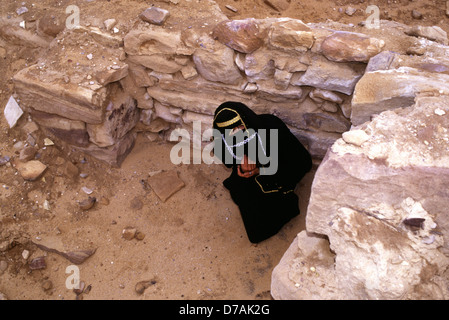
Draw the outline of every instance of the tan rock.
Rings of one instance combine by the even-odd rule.
[[[234,50],[217,41],[211,39],[203,38],[205,43],[205,48],[200,48],[196,50],[193,56],[193,60],[196,66],[198,73],[204,78],[210,81],[221,82],[227,84],[235,84],[242,80],[242,76],[238,68],[234,62]]]
[[[367,36],[363,34],[350,32],[345,32],[339,31],[326,38],[321,45],[321,52],[330,60],[340,62],[356,61],[361,62],[368,62],[370,58],[381,52],[385,44],[384,40],[381,40]]]
[[[245,73],[250,80],[254,82],[261,80],[265,80],[272,79],[274,75],[275,71],[275,66],[274,59],[269,51],[264,48],[262,48],[250,54],[247,54],[244,61],[244,67]]]
[[[170,15],[169,11],[161,8],[155,7],[150,7],[141,13],[139,16],[142,20],[150,23],[158,25],[162,25],[168,18]]]
[[[271,25],[268,42],[272,47],[290,51],[304,52],[313,47],[314,41],[313,33],[309,27],[299,20],[290,19],[284,18],[286,19],[280,19]]]
[[[85,146],[89,143],[89,137],[86,128],[85,122],[72,120],[55,115],[30,109],[30,113],[34,121],[42,127],[44,131],[48,132],[52,135],[59,139],[72,145]]]
[[[106,69],[107,70],[102,70],[98,72],[96,72],[94,76],[101,85],[106,85],[110,83],[115,82],[120,80],[128,75],[128,65],[123,63],[120,65],[113,65]]]
[[[37,160],[32,160],[27,162],[15,161],[15,163],[14,164],[19,173],[25,180],[34,181],[38,179],[44,172],[47,168],[48,167],[41,162]]]
[[[159,198],[164,202],[174,194],[183,188],[185,184],[178,176],[176,171],[170,170],[172,171],[167,171],[159,173],[150,177],[148,181],[151,187]]]
[[[89,140],[100,147],[108,147],[113,145],[130,131],[136,125],[139,120],[140,115],[136,103],[136,101],[121,90],[117,89],[117,91],[110,101],[105,113],[105,119],[102,124],[97,125],[89,124],[86,127],[89,136]]]
[[[31,107],[36,110],[61,116],[73,120],[77,120],[89,123],[102,123],[103,112],[102,108],[107,96],[105,88],[101,86],[93,89],[72,83],[67,84],[62,81],[64,74],[57,72],[48,72],[45,76],[45,81],[40,80],[36,75],[41,73],[38,65],[33,65],[18,72],[13,78],[16,91],[20,97],[23,104]]]
[[[223,21],[214,28],[212,36],[220,42],[237,51],[244,53],[250,53],[256,50],[262,46],[264,42],[258,25],[255,19],[246,19],[242,20]]]
[[[438,73],[424,72],[413,68],[405,67],[401,68],[392,70],[381,70],[374,72],[368,72],[362,77],[355,88],[352,103],[352,107],[351,122],[355,125],[359,125],[371,119],[371,116],[387,110],[412,106],[416,96],[421,92],[432,92],[436,94],[449,94],[449,75]]]
[[[336,285],[332,299],[411,299],[417,298],[436,299],[448,299],[446,270],[448,262],[449,243],[446,236],[449,229],[449,220],[441,209],[448,205],[448,197],[439,191],[448,189],[449,157],[447,146],[448,135],[446,130],[448,118],[434,110],[448,111],[448,97],[436,97],[419,97],[411,108],[383,112],[372,121],[355,130],[363,130],[370,133],[369,138],[363,137],[364,143],[347,144],[342,138],[334,144],[316,173],[309,203],[306,227],[308,232],[327,236],[332,250],[336,255],[334,267],[326,271],[334,275]],[[325,296],[330,293],[327,287],[311,286],[305,290],[320,292]],[[406,221],[413,218],[420,218],[423,224],[416,228],[411,228]],[[296,274],[300,266],[291,264],[290,274]],[[283,282],[287,286],[294,287],[294,282],[290,284]]]
[[[109,147],[102,148],[92,143],[86,147],[81,147],[75,146],[75,149],[85,153],[114,167],[120,167],[122,163],[126,157],[131,151],[134,146],[135,141],[136,137],[136,133],[131,131],[113,145]]]
[[[38,32],[40,32],[50,36],[55,37],[61,32],[64,30],[65,26],[65,20],[62,19],[56,16],[49,13],[45,13],[43,17],[38,20],[37,24],[37,28]]]
[[[348,95],[352,94],[357,83],[363,74],[363,68],[342,63],[335,63],[330,61],[324,57],[320,56],[317,56],[312,59],[312,63],[304,74],[300,73],[295,73],[291,80],[291,84],[302,86],[300,85],[310,86],[326,90],[340,92]]]
[[[438,42],[447,46],[448,42],[447,34],[441,27],[437,26],[413,26],[408,31],[407,29],[406,34],[413,36],[426,38],[430,40]]]

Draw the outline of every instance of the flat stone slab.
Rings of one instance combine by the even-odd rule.
[[[149,177],[149,184],[159,198],[164,202],[174,194],[183,188],[185,184],[178,176],[177,172],[172,170],[173,171],[165,171],[158,173],[153,176]]]

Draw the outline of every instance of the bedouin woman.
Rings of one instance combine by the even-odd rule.
[[[225,102],[216,109],[213,123],[214,131],[214,153],[228,168],[232,168],[232,173],[223,183],[230,193],[231,197],[238,207],[249,239],[253,243],[257,243],[269,238],[274,235],[289,221],[300,213],[298,197],[293,191],[299,182],[312,167],[311,155],[291,132],[282,120],[272,114],[264,114],[258,115],[241,102]]]

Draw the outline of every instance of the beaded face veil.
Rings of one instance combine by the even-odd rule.
[[[226,165],[231,165],[239,162],[243,159],[243,155],[247,155],[252,161],[257,162],[257,156],[258,148],[266,156],[265,148],[263,140],[257,131],[259,130],[257,115],[251,110],[243,104],[236,102],[225,102],[215,111],[214,124],[215,134],[220,136],[215,136],[216,148],[214,149],[215,153],[221,152],[224,145],[225,152],[225,156],[221,158]],[[220,145],[221,141],[223,145]]]

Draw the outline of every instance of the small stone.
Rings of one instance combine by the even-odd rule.
[[[50,211],[50,205],[48,200],[45,200],[42,207],[43,207],[44,210]]]
[[[143,232],[137,231],[135,237],[136,239],[140,241],[144,239],[145,238],[145,234]]]
[[[40,177],[44,172],[47,168],[48,167],[41,162],[37,160],[32,160],[25,163],[18,161],[15,162],[15,165],[20,174],[25,180],[34,181]]]
[[[40,129],[34,121],[30,121],[26,123],[22,128],[27,134],[30,134]]]
[[[424,46],[412,46],[408,48],[407,47],[406,53],[409,55],[416,55],[420,56],[425,54],[427,50],[426,49]]]
[[[16,124],[17,122],[23,114],[23,110],[22,110],[13,96],[11,96],[6,105],[4,111],[4,115],[7,121],[10,128],[13,128]]]
[[[145,289],[146,289],[151,286],[157,283],[155,279],[148,281],[141,281],[136,284],[135,289],[136,293],[140,295],[144,293]]]
[[[89,195],[93,193],[93,190],[86,187],[83,187],[81,188],[83,192]]]
[[[139,16],[143,21],[148,22],[152,24],[161,25],[166,21],[170,14],[167,10],[155,7],[150,7],[141,13]]]
[[[133,227],[126,227],[122,232],[122,237],[126,240],[132,240],[135,236],[137,232],[137,229]]]
[[[110,31],[113,27],[114,28],[117,23],[116,19],[108,19],[104,21],[104,23],[106,30]]]
[[[33,160],[35,156],[37,151],[36,148],[35,148],[31,146],[27,146],[20,151],[19,160],[24,161],[28,161]]]
[[[439,108],[436,108],[434,112],[435,114],[440,116],[445,115],[446,112],[443,110]]]
[[[48,138],[45,138],[44,141],[44,145],[46,146],[50,146],[54,145],[54,142]]]
[[[358,10],[352,7],[348,7],[345,11],[346,14],[350,16],[351,16]]]
[[[88,210],[92,208],[96,202],[96,198],[94,197],[88,197],[88,199],[83,200],[78,203],[79,207],[83,210]]]
[[[93,54],[89,53],[91,54],[88,54],[87,57],[86,55],[87,59],[92,60],[93,58]]]
[[[25,249],[25,250],[22,251],[22,255],[23,259],[27,260],[29,257],[30,253],[29,251]]]
[[[423,17],[422,13],[417,10],[412,10],[412,17],[415,19],[422,19]]]
[[[17,9],[16,12],[18,15],[21,15],[28,12],[29,10],[28,11],[27,7],[21,7]]]
[[[237,12],[238,12],[237,8],[234,7],[230,5],[225,5],[226,8],[231,11],[236,13]]]
[[[45,280],[42,284],[42,289],[45,291],[47,291],[53,288],[53,283],[49,280]]]
[[[45,257],[43,256],[32,259],[29,263],[29,266],[31,270],[36,270],[45,269],[46,267]]]
[[[368,134],[363,130],[354,130],[343,133],[342,137],[345,142],[356,146],[360,146],[370,138]]]
[[[81,295],[83,292],[85,288],[85,283],[84,281],[80,281],[79,286],[78,288],[74,288],[73,291],[76,295]]]

